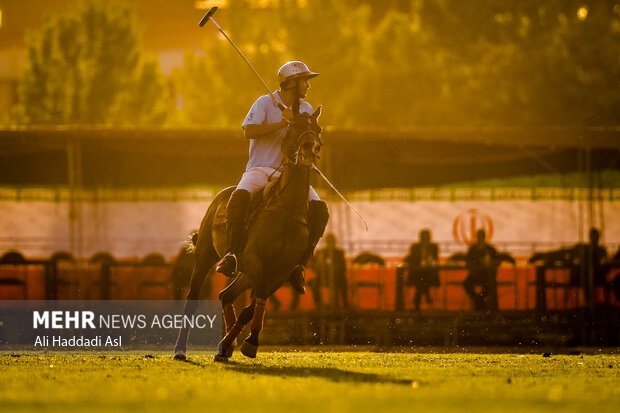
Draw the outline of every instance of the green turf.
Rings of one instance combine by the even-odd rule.
[[[507,411],[548,412],[620,412],[620,355],[611,354],[544,357],[540,354],[421,354],[354,352],[264,352],[252,361],[236,353],[228,364],[215,364],[210,356],[190,356],[189,362],[175,362],[168,356],[40,356],[36,355],[0,356],[0,412],[46,411],[51,412],[113,411],[118,412],[156,411],[171,413],[177,411],[192,412],[312,412],[456,412]]]

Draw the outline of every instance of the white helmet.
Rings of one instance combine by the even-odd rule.
[[[313,78],[320,74],[310,71],[306,64],[300,61],[290,61],[281,66],[278,72],[278,81],[281,87],[286,81],[304,78],[308,79]]]

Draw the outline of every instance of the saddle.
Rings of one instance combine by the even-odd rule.
[[[272,179],[261,191],[258,191],[251,195],[248,210],[245,221],[245,231],[255,219],[260,211],[267,206],[269,200],[274,196],[277,183],[280,178]],[[218,208],[212,224],[212,228],[217,231],[225,231],[226,229],[227,202],[221,204]],[[225,189],[232,193],[237,186],[232,186]],[[274,209],[268,209],[277,212],[286,214],[286,211]],[[306,225],[308,217],[305,217],[305,220],[301,220]]]

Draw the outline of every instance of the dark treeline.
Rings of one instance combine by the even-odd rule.
[[[620,3],[615,0],[576,1],[572,0],[443,0],[379,1],[282,0],[265,9],[256,9],[250,0],[229,0],[227,7],[218,12],[218,20],[274,89],[277,85],[274,77],[279,66],[287,60],[302,60],[322,75],[313,81],[308,101],[326,106],[322,123],[337,127],[404,129],[431,126],[464,126],[619,125],[620,118]],[[122,30],[80,31],[79,19],[53,19],[31,44],[29,64],[21,91],[21,123],[115,123],[197,125],[238,128],[251,103],[265,90],[225,40],[207,42],[201,53],[187,52],[184,64],[170,80],[183,105],[174,112],[160,76],[135,41],[114,53],[85,54],[79,44],[92,44],[102,51],[109,51],[99,34],[136,36],[135,21],[127,14],[115,13],[116,19],[92,20],[90,25],[119,23]],[[102,74],[87,63],[100,58],[105,70],[121,80],[107,81],[102,91],[89,86]],[[132,69],[114,70],[115,64],[129,65]],[[61,64],[79,68],[64,70]],[[85,43],[89,35],[97,40]],[[133,53],[123,58],[123,50]],[[167,118],[161,114],[169,108]]]

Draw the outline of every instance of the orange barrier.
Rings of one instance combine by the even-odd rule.
[[[174,286],[170,281],[171,267],[165,267],[124,264],[111,267],[110,278],[110,298],[118,300],[153,299],[172,299]],[[391,263],[385,268],[350,268],[347,273],[349,304],[357,308],[391,310],[395,309],[396,285],[396,266]],[[501,266],[498,271],[498,302],[500,310],[532,310],[536,308],[536,287],[535,267],[523,267]],[[68,265],[61,266],[58,271],[57,299],[101,299],[100,265],[86,263],[81,269]],[[472,306],[462,287],[467,270],[439,270],[440,287],[431,288],[432,304],[422,300],[421,310],[449,310],[453,311],[470,310]],[[12,278],[23,279],[26,283],[26,298],[32,300],[46,300],[45,269],[42,265],[21,266],[0,266],[0,279]],[[584,305],[582,288],[567,286],[563,288],[547,288],[545,292],[548,310],[574,309]],[[216,273],[209,278],[203,299],[217,299],[218,293],[225,287],[228,279]],[[547,281],[556,285],[568,284],[570,274],[567,269],[549,269],[546,274]],[[15,285],[0,285],[0,300],[23,299],[22,288]],[[276,294],[282,310],[289,310],[294,300],[291,287],[283,287]],[[601,287],[596,287],[594,293],[595,304],[607,303],[616,306],[620,304],[608,291]],[[298,310],[314,310],[312,291],[308,288],[306,294],[299,297]],[[414,287],[404,286],[404,310],[413,309]],[[329,309],[330,290],[325,286],[322,290],[322,300]],[[310,283],[314,277],[312,270],[306,270],[306,278]],[[372,286],[364,288],[352,286],[359,281]],[[613,270],[608,276],[608,281],[614,278],[620,270]],[[268,301],[268,311],[273,311],[275,307],[274,301]],[[239,301],[249,302],[249,293]],[[181,292],[181,297],[185,297],[187,286]]]

